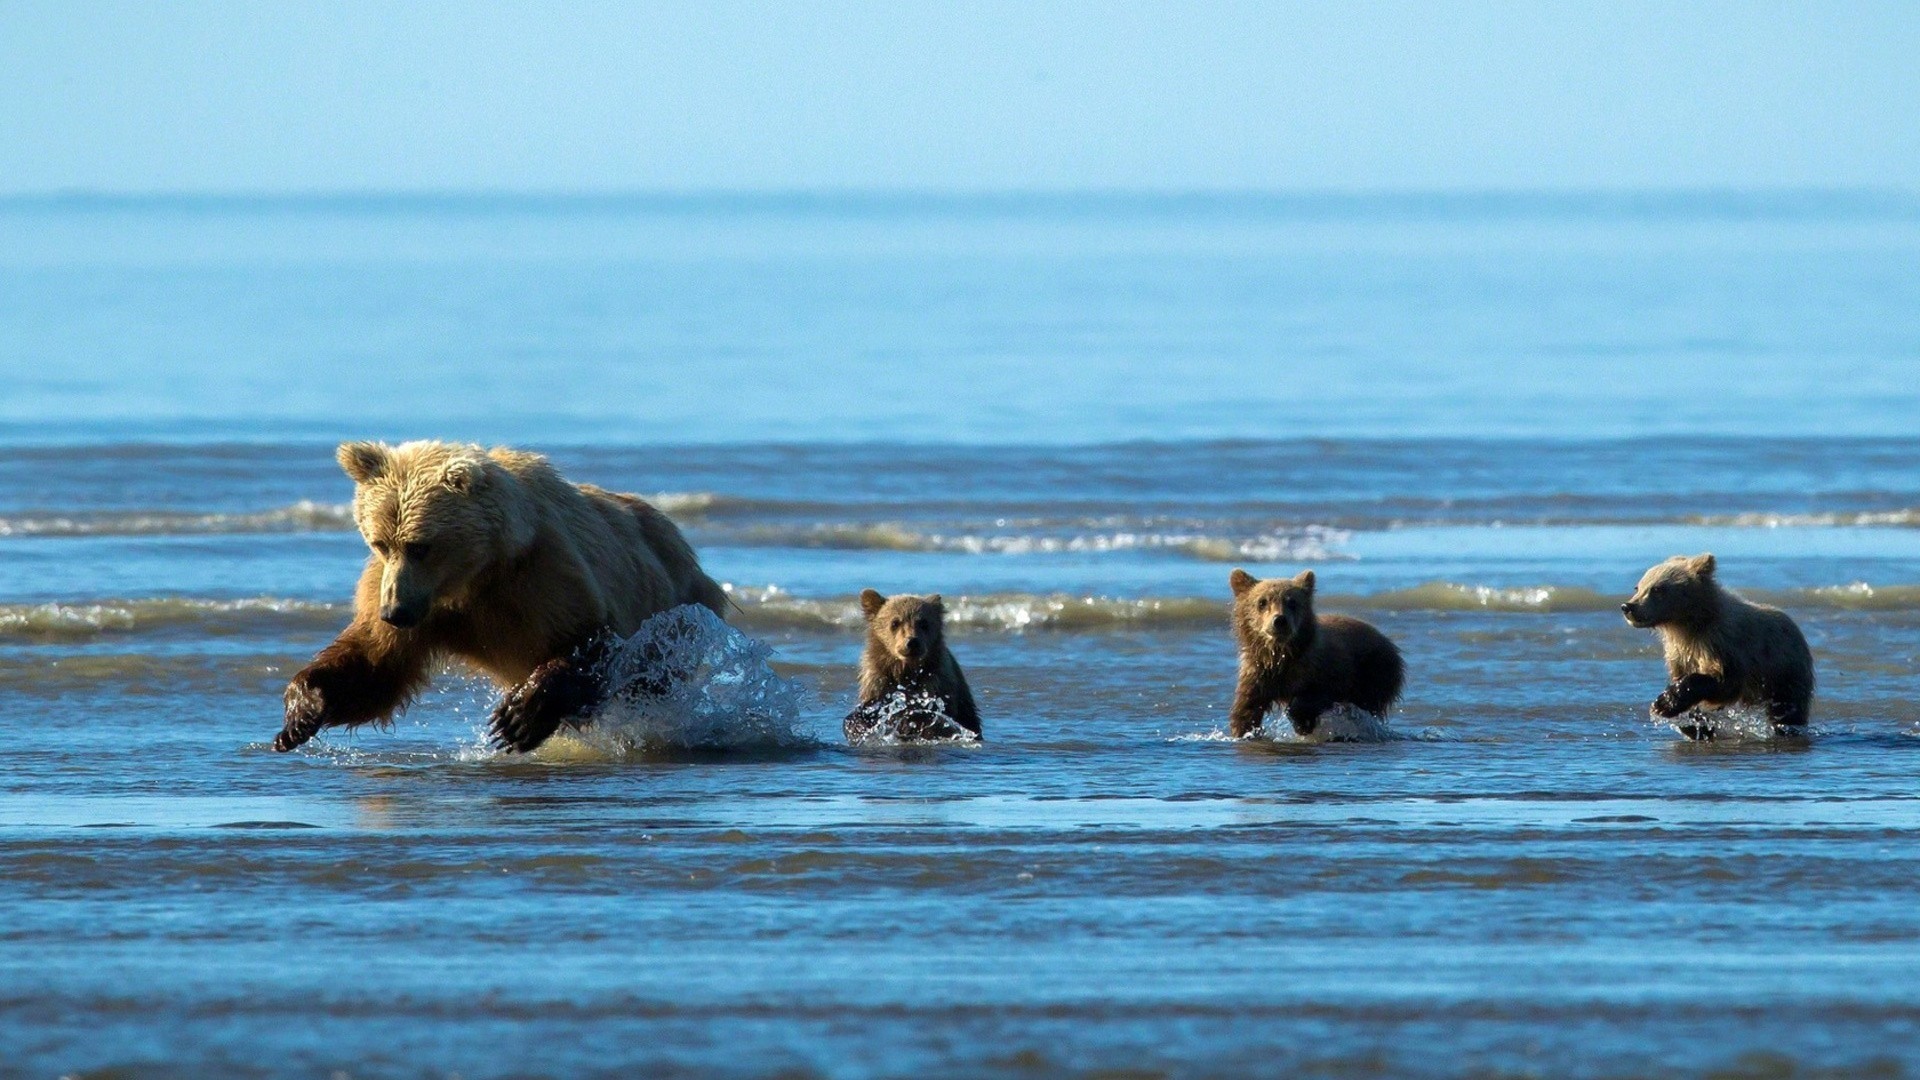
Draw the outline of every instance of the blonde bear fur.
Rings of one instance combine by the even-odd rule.
[[[1670,719],[1693,713],[1694,722],[1680,728],[1691,739],[1711,739],[1714,727],[1698,709],[1718,709],[1737,704],[1764,707],[1777,732],[1790,735],[1805,731],[1814,687],[1813,659],[1805,638],[1793,620],[1781,610],[1745,600],[1717,584],[1715,556],[1707,553],[1691,557],[1675,556],[1649,569],[1620,611],[1631,626],[1660,632],[1671,683],[1650,706],[1657,715]]]
[[[511,690],[494,711],[491,737],[503,748],[528,751],[601,699],[596,667],[610,637],[630,635],[650,616],[682,604],[702,604],[724,617],[725,592],[701,570],[696,555],[671,521],[641,498],[565,481],[541,455],[503,449],[424,440],[398,446],[353,441],[338,448],[337,460],[355,484],[354,519],[371,552],[356,589],[353,622],[286,688],[284,725],[274,748],[292,750],[325,728],[381,721],[407,706],[443,658],[459,658]]]

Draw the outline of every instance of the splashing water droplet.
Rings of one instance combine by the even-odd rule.
[[[802,683],[780,677],[770,666],[771,647],[732,628],[703,606],[685,605],[654,616],[629,638],[616,645],[606,667],[611,690],[608,702],[570,739],[611,754],[666,750],[769,749],[814,746],[820,742],[802,729],[800,714],[808,696]]]

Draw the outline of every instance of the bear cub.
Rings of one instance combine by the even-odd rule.
[[[1257,579],[1240,568],[1229,576],[1234,600],[1233,619],[1240,650],[1239,680],[1230,717],[1230,733],[1237,739],[1260,729],[1265,714],[1277,705],[1284,706],[1295,731],[1302,736],[1313,734],[1320,716],[1335,705],[1350,705],[1381,717],[1400,695],[1405,671],[1400,652],[1384,634],[1366,622],[1342,615],[1315,615],[1313,604],[1316,577],[1310,569],[1293,578]]]
[[[1628,624],[1660,632],[1671,682],[1651,705],[1652,712],[1666,719],[1689,718],[1678,730],[1693,740],[1713,739],[1714,725],[1701,708],[1716,710],[1735,704],[1763,706],[1778,736],[1804,735],[1814,687],[1814,671],[1810,648],[1795,622],[1781,610],[1745,600],[1717,584],[1715,556],[1707,553],[1691,557],[1675,556],[1649,569],[1621,610]]]
[[[900,595],[889,598],[868,588],[859,596],[868,634],[859,670],[859,705],[845,718],[844,729],[849,742],[860,742],[885,722],[896,737],[908,739],[951,738],[959,734],[954,725],[977,738],[981,735],[981,721],[964,673],[943,640],[943,599],[937,594],[926,596]],[[910,709],[889,717],[884,706],[898,692],[911,697],[929,697],[939,702],[939,713]]]

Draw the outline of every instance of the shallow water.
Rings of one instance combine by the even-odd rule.
[[[1910,422],[1920,281],[1912,215],[1898,207],[1358,209],[885,211],[622,209],[32,206],[1,211],[0,357],[19,375],[0,459],[0,937],[0,1072],[9,1075],[1026,1075],[1132,1069],[1143,1075],[1792,1075],[1920,1072],[1920,704],[1920,441],[1896,436]],[[491,689],[453,672],[397,723],[272,754],[283,682],[340,627],[361,558],[328,442],[362,404],[380,433],[471,434],[541,446],[574,478],[659,496],[742,606],[734,626],[772,650],[762,694],[791,708],[792,730],[750,739],[566,737],[524,760],[480,748]],[[1656,644],[1613,610],[1650,562],[1713,549],[1728,584],[1794,612],[1821,674],[1811,741],[1687,744],[1645,712],[1663,682]],[[1360,613],[1396,638],[1409,660],[1408,695],[1374,741],[1228,740],[1227,571],[1318,571],[1323,608]],[[855,596],[864,587],[940,592],[987,727],[981,745],[846,747],[840,733],[860,644]],[[935,358],[953,366],[954,443],[851,441],[912,433],[903,421],[853,429],[846,385]],[[1683,396],[1664,414],[1626,382],[1666,368],[1686,388],[1722,377],[1743,409],[1806,397],[1781,427]],[[1291,383],[1325,378],[1342,416],[1284,429]],[[1097,384],[1035,432],[1006,385],[1041,400],[1074,378]],[[524,358],[561,356],[551,410],[509,389]],[[1375,351],[1425,341],[1432,379],[1364,374]],[[772,359],[790,347],[830,365],[781,404]],[[752,358],[736,369],[637,364],[670,344]],[[1174,341],[1176,383],[1100,380]],[[1210,427],[1193,401],[1248,386],[1253,418]],[[1486,378],[1562,395],[1523,416]],[[397,395],[351,394],[351,380],[390,366],[404,375]],[[738,389],[741,406],[675,420],[714,385]],[[628,734],[662,731],[651,712],[619,718]],[[1616,372],[1572,386],[1555,365]],[[1061,355],[1047,371],[1004,343]],[[1706,416],[1710,437],[1660,437]]]

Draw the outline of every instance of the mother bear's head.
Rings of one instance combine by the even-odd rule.
[[[414,441],[395,446],[373,442],[346,442],[336,452],[340,465],[356,484],[353,511],[357,527],[381,566],[379,616],[393,627],[405,629],[420,625],[434,610],[459,608],[489,569],[520,557],[533,543],[536,527],[527,489],[515,473],[545,466],[537,456],[437,441]]]

